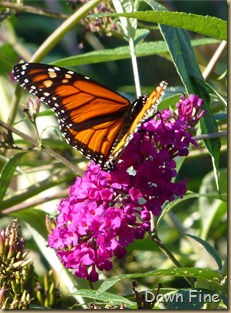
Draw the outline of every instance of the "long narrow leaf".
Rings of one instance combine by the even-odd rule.
[[[123,16],[129,18],[135,18],[139,20],[158,23],[168,25],[174,27],[178,27],[198,33],[216,38],[220,40],[227,40],[227,22],[221,19],[215,17],[209,16],[205,16],[194,14],[182,12],[178,12],[158,11],[159,12],[151,11],[141,11],[143,12],[121,13],[122,14],[115,13],[111,14],[107,14],[107,16],[118,17]],[[106,14],[96,14],[91,16],[98,17],[103,16]],[[145,1],[150,4],[151,1]]]
[[[218,288],[222,289],[223,287],[221,283],[223,279],[222,275],[216,271],[206,268],[188,268],[184,268],[164,269],[160,269],[144,273],[140,273],[128,274],[121,275],[108,279],[104,282],[102,284],[98,291],[103,292],[107,290],[112,287],[115,283],[124,279],[132,279],[140,277],[170,276],[175,277],[192,277],[198,279],[204,279],[208,281],[213,288]]]
[[[192,238],[201,244],[208,252],[214,259],[216,262],[219,268],[220,271],[222,268],[222,260],[220,256],[216,250],[206,241],[194,235],[188,234],[184,234],[187,236]]]
[[[3,168],[0,179],[0,203],[1,203],[6,192],[13,176],[16,169],[21,159],[25,154],[27,152],[23,152],[15,155],[7,162]]]
[[[105,62],[120,60],[125,59],[130,59],[130,53],[128,45],[125,46],[121,46],[113,49],[106,49],[94,51],[61,59],[55,61],[50,63],[60,66],[75,66],[87,64],[91,64]],[[135,50],[137,57],[141,57],[148,56],[156,54],[164,54],[169,51],[167,46],[164,41],[157,41],[153,42],[143,42],[136,45]],[[204,38],[202,39],[197,39],[191,41],[192,46],[196,46],[212,44],[220,42],[216,39],[210,38]]]

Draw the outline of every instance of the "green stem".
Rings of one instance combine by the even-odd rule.
[[[136,55],[135,52],[134,42],[133,38],[130,38],[129,40],[130,52],[132,64],[134,79],[136,91],[137,98],[138,98],[142,95],[141,90],[139,76],[137,61]]]
[[[200,140],[212,139],[217,138],[227,137],[227,131],[222,131],[218,132],[206,134],[202,134],[194,137],[192,138],[197,141]]]

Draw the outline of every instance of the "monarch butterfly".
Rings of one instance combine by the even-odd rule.
[[[61,131],[66,140],[72,147],[77,149],[88,158],[100,165],[101,169],[108,171],[112,170],[134,134],[148,117],[160,99],[168,84],[163,81],[148,97],[144,96],[140,97],[131,103],[128,99],[93,80],[70,70],[60,67],[36,63],[20,63],[15,66],[13,72],[20,85],[46,103],[55,113],[58,119]]]

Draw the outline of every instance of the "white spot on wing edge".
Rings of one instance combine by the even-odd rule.
[[[56,66],[55,65],[53,69],[57,71],[61,71],[62,70],[58,67]]]

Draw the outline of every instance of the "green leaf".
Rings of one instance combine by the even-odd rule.
[[[222,289],[222,287],[223,275],[222,275],[216,271],[206,268],[176,268],[172,269],[160,269],[144,273],[139,273],[122,275],[111,278],[102,283],[101,287],[97,290],[103,293],[106,289],[107,290],[113,286],[116,283],[124,279],[132,279],[140,277],[162,276],[181,277],[192,277],[198,279],[200,278],[208,281],[211,287],[211,288],[218,289]]]
[[[22,152],[24,153],[19,153],[13,156],[5,165],[2,170],[1,176],[0,179],[0,203],[2,203],[3,198],[13,177],[15,171],[21,159],[26,153],[27,152]]]
[[[112,49],[106,49],[94,51],[70,57],[57,60],[50,63],[56,65],[65,67],[70,66],[75,66],[87,64],[91,64],[105,62],[113,61],[117,60],[128,59],[130,58],[130,50],[128,45],[122,46]],[[136,45],[135,50],[137,57],[149,56],[155,54],[164,54],[169,51],[167,46],[164,41],[156,41],[154,42],[143,42]],[[193,46],[197,46],[217,43],[218,41],[216,39],[208,38],[198,39],[191,42]],[[144,32],[140,33],[137,33],[138,37],[134,40],[140,40],[145,34]]]
[[[135,45],[136,45],[141,41],[145,39],[150,33],[150,31],[149,30],[144,28],[144,29],[139,28],[139,29],[136,30],[136,32],[134,40]]]
[[[175,12],[161,11],[162,7],[158,12],[152,11],[140,11],[128,13],[99,14],[91,15],[93,17],[109,16],[114,17],[120,17],[135,18],[139,20],[156,23],[167,25],[174,27],[184,28],[184,29],[215,38],[222,40],[227,40],[227,22],[221,19],[214,17],[210,16],[206,16],[182,12]],[[150,5],[150,1],[145,1],[148,2]]]
[[[211,244],[204,240],[194,235],[188,234],[184,234],[187,236],[192,238],[198,242],[207,250],[209,254],[213,257],[217,264],[220,271],[222,268],[222,260],[219,254],[218,253]]]
[[[121,305],[122,303],[126,306],[131,307],[136,307],[136,303],[129,300],[124,297],[116,295],[111,293],[98,291],[94,290],[85,289],[81,289],[81,290],[76,291],[72,294],[76,295],[80,295],[80,296],[88,298],[97,300],[101,302],[104,302],[108,304],[115,305]]]

